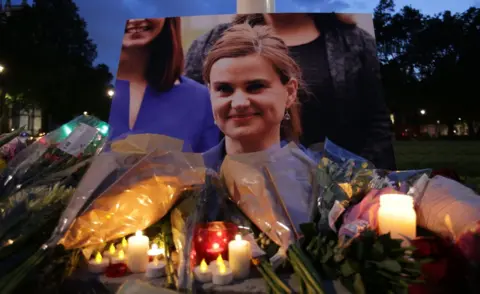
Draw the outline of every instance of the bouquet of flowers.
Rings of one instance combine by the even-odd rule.
[[[0,177],[0,197],[6,197],[19,190],[34,183],[38,180],[72,166],[76,164],[82,160],[93,156],[105,141],[108,130],[108,125],[94,117],[88,116],[81,116],[66,124],[43,137],[19,153],[10,161],[7,167]]]
[[[170,213],[175,205],[185,199],[195,199],[204,182],[205,170],[201,154],[185,153],[180,151],[183,145],[181,141],[163,136],[162,135],[128,135],[124,140],[113,142],[109,147],[109,151],[99,155],[92,163],[92,167],[83,179],[69,206],[65,211],[49,243],[53,246],[58,243],[68,250],[80,248],[88,261],[94,252],[102,252],[107,243],[116,243],[134,233],[144,230],[147,236],[156,244],[161,243],[165,253],[165,258],[168,263],[169,274],[168,287],[177,287],[176,271],[173,267],[173,255],[170,251],[174,244],[170,222]],[[114,268],[108,269],[107,276],[115,276],[125,274],[126,267],[120,269]],[[135,271],[135,266],[129,269]]]
[[[3,273],[0,282],[1,293],[11,293],[17,291],[17,286],[27,279],[30,286],[35,287],[42,282],[55,281],[54,277],[63,278],[63,269],[69,266],[71,259],[75,252],[67,253],[61,250],[49,251],[42,247],[49,238],[58,223],[60,217],[71,198],[78,183],[90,164],[88,157],[93,155],[102,147],[104,136],[98,134],[99,130],[88,132],[79,133],[78,128],[85,128],[85,123],[89,123],[100,128],[102,122],[92,117],[86,118],[81,117],[69,124],[73,129],[67,134],[61,135],[59,130],[52,132],[38,142],[18,154],[10,163],[2,178],[3,182],[2,190],[3,196],[0,200],[0,217],[2,224],[0,232],[0,261]],[[45,146],[43,142],[66,142],[66,140],[73,145],[89,144],[88,148],[65,149],[64,159],[61,164],[47,165],[49,158],[45,158],[49,150],[55,150],[56,143],[51,143],[50,147]],[[57,263],[49,263],[47,257],[56,257]],[[80,150],[88,155],[83,158],[78,157]],[[38,267],[43,270],[37,272]]]

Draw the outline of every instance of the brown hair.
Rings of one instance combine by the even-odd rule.
[[[352,14],[338,13],[308,13],[307,15],[311,17],[314,20],[315,24],[319,30],[339,29],[346,28],[351,28],[356,26],[356,22]],[[265,19],[263,14],[240,14],[234,16],[232,23],[233,25],[247,23],[252,26],[261,25],[266,25]]]
[[[208,85],[210,82],[210,74],[213,64],[219,60],[225,58],[231,58],[247,56],[253,54],[257,54],[271,62],[279,77],[281,82],[285,85],[292,79],[296,79],[301,87],[303,84],[301,74],[301,70],[297,63],[290,57],[287,46],[282,39],[274,34],[271,28],[264,26],[257,26],[253,27],[247,24],[240,24],[233,26],[227,30],[211,49],[206,57],[203,69],[203,76],[204,80]],[[284,120],[282,124],[281,134],[282,138],[291,141],[298,142],[302,132],[300,118],[300,105],[297,97],[296,101],[287,111],[290,116],[290,120]]]
[[[145,77],[149,85],[159,92],[170,90],[174,85],[176,80],[178,80],[183,71],[184,63],[184,58],[181,35],[181,21],[180,17],[170,17],[165,19],[165,23],[161,33],[149,44],[150,52],[150,56],[145,73]]]

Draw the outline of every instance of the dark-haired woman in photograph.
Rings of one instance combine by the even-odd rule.
[[[186,75],[203,84],[202,70],[205,57],[215,43],[231,25],[246,23],[252,26],[267,25],[273,28],[276,34],[287,44],[290,54],[302,70],[302,75],[306,85],[306,90],[299,93],[301,108],[301,124],[303,132],[299,142],[305,146],[310,146],[324,142],[326,137],[339,145],[371,161],[379,168],[395,169],[395,161],[392,142],[391,123],[388,110],[383,96],[375,40],[370,34],[357,26],[353,18],[348,15],[330,13],[314,14],[291,13],[287,14],[265,14],[237,15],[231,23],[219,25],[194,41],[188,51],[186,61]]]
[[[183,140],[186,146],[190,146],[193,152],[202,152],[219,143],[219,131],[214,123],[208,90],[205,86],[182,75],[184,63],[184,55],[181,40],[180,18],[158,18],[154,19],[137,19],[127,21],[122,47],[118,73],[115,88],[115,95],[112,103],[109,121],[111,131],[110,139],[115,140],[134,133],[149,133],[165,135]]]

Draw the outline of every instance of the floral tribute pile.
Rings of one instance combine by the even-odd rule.
[[[26,236],[33,239],[33,233],[12,237],[1,228],[0,262],[10,265],[0,280],[0,293],[18,293],[32,289],[46,293],[74,293],[77,274],[88,272],[97,293],[107,291],[96,278],[114,278],[142,273],[147,280],[162,279],[165,288],[182,292],[194,292],[198,289],[213,286],[217,289],[258,276],[263,277],[268,293],[334,293],[340,289],[332,281],[337,281],[350,293],[449,293],[453,289],[460,289],[466,293],[478,293],[480,224],[480,197],[470,189],[455,181],[438,175],[431,178],[431,170],[390,171],[377,169],[369,162],[327,141],[318,162],[294,144],[260,153],[226,156],[219,172],[207,169],[200,154],[182,152],[182,141],[159,135],[132,135],[111,143],[91,159],[90,167],[74,191],[57,185],[29,206],[28,213],[21,213],[27,223],[37,223],[39,218],[30,210],[52,215],[43,205],[58,213],[48,219],[49,225],[34,229],[41,243],[16,242]],[[20,176],[13,176],[16,185],[3,185],[16,193],[37,188],[27,170],[44,166],[44,157],[40,165],[25,163]],[[18,226],[19,218],[11,218],[11,228]],[[126,283],[117,293],[128,293]],[[61,212],[55,207],[56,203],[62,208]],[[18,209],[19,203],[9,209]],[[152,290],[145,286],[144,293]]]

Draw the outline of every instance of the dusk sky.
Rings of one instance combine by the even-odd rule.
[[[91,38],[97,44],[98,54],[97,63],[106,63],[115,76],[116,72],[125,20],[131,18],[144,18],[174,16],[205,15],[214,14],[234,14],[236,10],[236,0],[102,0],[98,1],[90,0],[75,0],[80,10],[80,15],[86,20]],[[379,0],[276,0],[276,12],[328,12],[335,11],[365,13],[371,13]],[[398,9],[408,4],[424,13],[433,14],[448,10],[455,12],[461,12],[472,6],[480,7],[480,0],[395,0]],[[22,0],[13,0],[13,4],[18,4]]]

